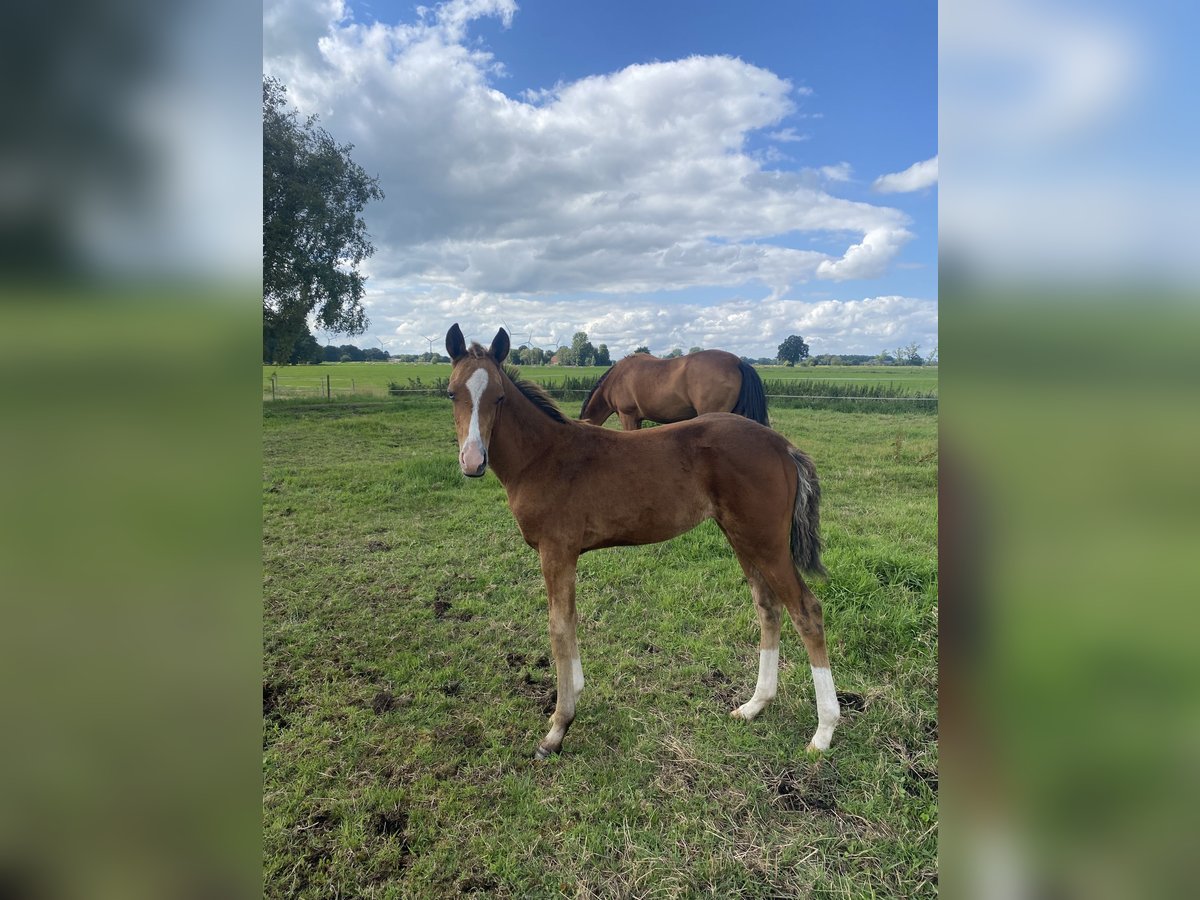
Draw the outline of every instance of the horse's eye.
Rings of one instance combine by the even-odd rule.
[[[446,395],[448,399],[452,400],[456,397],[453,391],[448,391]]]

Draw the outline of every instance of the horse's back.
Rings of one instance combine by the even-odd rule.
[[[571,482],[572,507],[585,511],[579,525],[586,534],[582,544],[589,549],[625,543],[641,544],[669,539],[712,517],[728,528],[759,515],[772,524],[787,523],[794,490],[794,468],[789,461],[790,443],[776,432],[749,419],[729,413],[710,413],[681,422],[633,431],[622,431],[581,424],[567,472],[560,467],[556,474]]]
[[[606,430],[607,452],[634,461],[635,465],[666,465],[668,460],[692,466],[702,455],[708,464],[720,468],[746,467],[749,462],[784,458],[793,448],[787,439],[772,429],[745,417],[727,412],[714,412],[700,415],[683,421],[631,432]]]
[[[638,353],[620,361],[613,373],[613,383],[610,388],[610,401],[615,409],[657,422],[668,423],[684,421],[709,412],[728,412],[735,406],[741,386],[740,358],[724,350],[704,350],[684,356],[664,360]]]

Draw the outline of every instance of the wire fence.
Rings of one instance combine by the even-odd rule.
[[[843,385],[826,381],[766,381],[769,404],[785,408],[802,407],[884,412],[889,411],[937,411],[939,397],[931,392],[916,392],[896,383],[852,384]],[[445,379],[436,379],[430,385],[413,378],[404,386],[394,382],[386,386],[375,383],[359,384],[353,379],[336,385],[328,374],[324,379],[309,384],[280,384],[277,379],[271,379],[263,388],[264,402],[319,399],[341,402],[351,399],[382,399],[407,396],[442,396],[446,390]],[[582,399],[591,390],[591,385],[580,386],[551,384],[541,385],[550,396],[558,400]],[[804,394],[805,388],[818,392]]]

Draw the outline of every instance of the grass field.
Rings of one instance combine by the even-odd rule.
[[[562,755],[537,765],[530,757],[554,700],[544,590],[535,553],[523,543],[494,474],[476,483],[460,476],[448,401],[412,396],[361,405],[268,404],[264,408],[264,893],[270,897],[433,897],[475,892],[508,897],[846,896],[913,897],[937,893],[937,744],[936,417],[779,409],[772,422],[817,461],[824,491],[822,518],[830,580],[814,585],[824,604],[831,658],[845,713],[830,752],[818,760],[803,753],[816,721],[811,680],[798,633],[784,630],[779,698],[751,725],[727,715],[754,690],[758,628],[749,592],[731,551],[712,522],[666,544],[599,551],[580,559],[580,644],[588,684]]]
[[[273,374],[277,398],[324,395],[328,376],[331,395],[384,395],[391,381],[406,386],[409,381],[419,379],[424,384],[447,378],[451,368],[449,364],[362,363],[328,363],[317,366],[263,366],[263,397],[271,398]],[[938,367],[848,366],[793,367],[765,366],[757,369],[764,380],[803,380],[892,385],[913,391],[936,392],[938,384]],[[560,382],[565,377],[599,377],[606,369],[599,367],[520,366],[522,375],[528,379],[547,386]]]

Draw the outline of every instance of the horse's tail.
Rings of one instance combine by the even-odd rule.
[[[820,485],[814,464],[806,454],[795,448],[790,448],[789,453],[797,470],[798,480],[793,513],[790,540],[791,554],[796,567],[803,572],[826,577],[827,572],[821,562],[820,557],[822,546],[819,530]]]
[[[594,395],[612,371],[612,366],[603,373],[589,391],[583,402],[579,415],[580,419],[584,415]]]
[[[739,361],[739,369],[741,376],[741,386],[737,400],[731,412],[744,416],[764,425],[769,425],[767,411],[767,402],[762,381],[756,370],[747,362]]]

